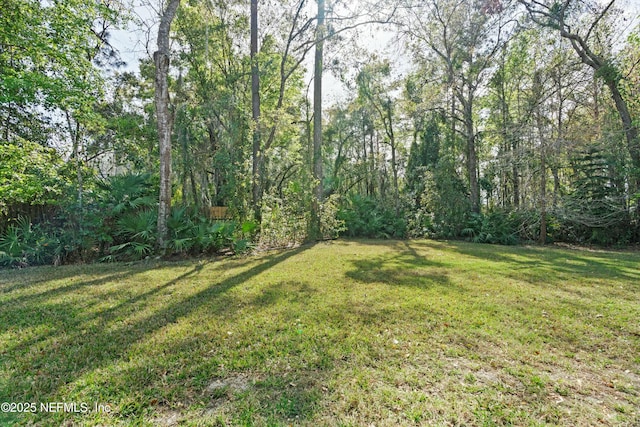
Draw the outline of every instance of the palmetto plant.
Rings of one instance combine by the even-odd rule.
[[[0,265],[3,266],[25,267],[23,266],[44,264],[61,255],[62,247],[58,238],[48,234],[38,226],[33,226],[30,219],[26,217],[18,217],[14,224],[10,225],[2,236],[0,236]]]
[[[214,252],[233,244],[233,234],[236,227],[236,223],[232,221],[212,221],[200,215],[190,215],[188,209],[181,207],[173,209],[167,223],[170,234],[168,243],[170,248],[177,253],[191,253]]]
[[[0,239],[0,264],[6,266],[11,266],[23,264],[27,265],[27,259],[26,255],[30,248],[27,242],[31,234],[31,223],[26,218],[20,217],[15,224],[10,225]]]
[[[108,178],[98,184],[99,192],[96,198],[96,208],[97,230],[101,240],[108,245],[108,255],[102,260],[139,259],[153,252],[156,238],[156,224],[157,220],[155,187],[150,174],[128,174]]]
[[[152,208],[157,203],[154,186],[151,180],[151,174],[127,174],[125,175],[114,176],[99,182],[98,186],[101,191],[98,197],[99,203],[105,210],[105,214],[112,216],[118,216],[135,210]]]

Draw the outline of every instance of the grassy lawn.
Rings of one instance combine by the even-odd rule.
[[[0,272],[0,402],[36,403],[35,414],[0,413],[0,424],[77,425],[284,425],[356,426],[437,425],[568,425],[640,425],[640,254],[495,246],[421,240],[417,241],[340,241],[237,259],[34,268]],[[65,412],[43,413],[40,403],[76,403]]]

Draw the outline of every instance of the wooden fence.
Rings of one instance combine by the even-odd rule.
[[[227,207],[225,206],[218,206],[214,207],[209,207],[208,216],[211,219],[221,220],[224,219],[230,219],[231,217]]]

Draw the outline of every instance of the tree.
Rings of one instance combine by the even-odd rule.
[[[322,84],[323,62],[323,50],[325,35],[325,0],[317,0],[318,7],[314,67],[313,133],[313,177],[315,181],[314,198],[312,205],[312,223],[311,228],[312,238],[318,237],[320,233],[320,208],[323,198],[323,192],[322,143]]]
[[[154,54],[155,72],[155,102],[159,143],[160,159],[160,185],[158,215],[158,237],[157,246],[162,251],[166,251],[168,234],[167,220],[170,214],[172,193],[171,188],[171,138],[173,119],[169,107],[170,102],[168,76],[170,61],[170,34],[171,24],[176,14],[180,0],[170,0],[161,17],[157,39],[157,50]]]
[[[394,90],[393,83],[387,83],[382,80],[389,78],[391,71],[390,64],[387,62],[367,64],[356,77],[359,95],[363,104],[368,105],[374,110],[383,127],[385,135],[384,139],[388,144],[391,149],[391,164],[394,195],[394,205],[397,214],[399,211],[399,186],[398,179],[397,142],[394,130],[395,114],[395,104],[390,94]]]
[[[112,1],[99,2],[80,0],[72,2],[44,2],[32,0],[5,0],[2,5],[0,19],[0,131],[5,140],[12,140],[15,136],[44,141],[48,135],[41,135],[51,122],[50,113],[66,111],[82,121],[91,118],[93,104],[99,96],[103,86],[102,77],[92,61],[114,54],[107,41],[109,27],[119,19],[120,12]]]
[[[505,11],[500,2],[488,1],[467,2],[452,0],[432,0],[425,5],[410,5],[404,31],[413,42],[413,49],[417,56],[424,58],[425,49],[431,52],[442,68],[443,76],[452,94],[451,106],[453,134],[458,130],[464,138],[467,176],[469,184],[471,208],[474,212],[480,212],[480,190],[478,180],[477,129],[475,118],[477,99],[481,91],[494,57],[504,42],[504,33],[508,25],[512,25],[508,20],[504,20]],[[456,121],[461,122],[463,126],[461,132],[455,126]]]
[[[68,177],[65,177],[63,159],[54,149],[41,146],[39,144],[18,138],[10,143],[3,141],[0,145],[0,196],[0,230],[4,229],[6,219],[15,219],[21,215],[32,215],[37,212],[37,207],[43,208],[47,206],[55,205],[64,192],[64,188],[68,183]]]
[[[640,190],[640,139],[637,120],[633,118],[622,88],[624,77],[611,51],[596,45],[590,38],[597,32],[598,26],[606,22],[605,18],[613,9],[616,0],[611,0],[601,8],[595,4],[589,4],[590,10],[597,11],[591,15],[590,24],[581,30],[579,23],[571,23],[573,15],[579,15],[577,19],[585,19],[580,9],[581,4],[573,0],[565,0],[561,2],[545,3],[537,1],[518,0],[526,9],[531,19],[538,25],[556,30],[564,38],[570,41],[572,47],[582,62],[593,69],[596,75],[601,78],[609,89],[622,125],[634,170],[632,174],[632,189],[635,193]]]
[[[258,0],[251,0],[250,23],[250,48],[251,70],[251,80],[252,128],[252,152],[253,156],[252,169],[252,197],[254,213],[257,220],[260,221],[261,187],[261,173],[260,168],[262,164],[260,121],[260,80],[257,53],[258,55]]]

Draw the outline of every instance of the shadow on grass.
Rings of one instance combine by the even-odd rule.
[[[46,303],[49,298],[75,292],[89,286],[94,288],[100,294],[100,286],[111,281],[120,281],[129,276],[146,271],[154,266],[138,268],[126,272],[107,275],[100,278],[47,290],[34,295],[16,296],[15,303],[9,298],[0,315],[0,322],[16,330],[31,327],[44,328],[44,332],[34,331],[34,336],[15,346],[3,349],[0,353],[0,363],[5,371],[0,379],[0,395],[10,401],[57,401],[68,392],[69,385],[85,375],[114,363],[127,362],[129,349],[135,344],[144,340],[155,332],[204,307],[223,312],[233,308],[232,301],[224,295],[229,290],[309,248],[309,246],[268,256],[258,260],[256,265],[222,280],[213,283],[185,297],[181,295],[179,285],[184,284],[202,269],[200,265],[163,284],[150,284],[151,288],[143,291],[132,290],[133,296],[103,310],[86,313],[86,307],[75,307],[72,302]],[[141,391],[150,380],[134,375],[123,390]],[[166,299],[157,309],[149,305],[151,296],[164,292]],[[257,303],[268,304],[275,296],[267,294],[258,299]],[[232,263],[231,268],[239,268]]]
[[[396,250],[371,258],[356,260],[352,261],[353,269],[345,273],[347,277],[358,282],[369,283],[381,283],[393,286],[408,286],[426,289],[433,286],[445,286],[450,289],[462,291],[460,287],[453,285],[449,279],[445,265],[418,253],[412,245],[401,240],[393,245]]]
[[[584,251],[554,248],[507,246],[453,242],[417,241],[412,243],[417,246],[440,250],[454,251],[462,255],[487,261],[505,264],[505,273],[510,277],[534,284],[546,284],[561,285],[566,277],[581,277],[588,281],[594,279],[619,280],[640,285],[640,257],[637,253],[613,252],[589,252],[588,256]]]
[[[81,289],[85,287],[96,286],[109,282],[123,280],[142,271],[154,268],[150,266],[142,269],[139,267],[126,270],[111,274],[105,274],[100,277],[89,280],[83,280],[74,278],[74,276],[82,274],[91,267],[83,266],[81,270],[75,266],[67,268],[61,268],[45,267],[34,267],[32,271],[28,271],[21,272],[10,280],[16,283],[9,286],[0,288],[0,294],[9,294],[16,291],[37,289],[42,284],[46,284],[52,281],[59,280],[69,280],[68,284],[37,292],[33,292],[23,296],[12,298],[12,302],[21,303],[36,300],[44,300],[68,292],[72,292]],[[42,274],[45,271],[52,274],[37,280],[21,280],[35,272]],[[98,269],[104,269],[105,266],[99,266]],[[113,266],[109,266],[109,270],[113,268]],[[93,271],[91,275],[97,275]]]
[[[607,337],[571,334],[582,319],[566,324],[543,297],[530,300],[542,287],[530,286],[531,291],[486,295],[482,284],[460,288],[452,262],[440,261],[436,252],[450,251],[461,255],[460,269],[470,268],[468,262],[494,256],[487,265],[510,271],[531,269],[529,261],[554,264],[534,250],[506,248],[478,245],[419,242],[357,243],[381,247],[364,260],[362,254],[346,254],[346,280],[322,282],[304,275],[308,255],[297,259],[308,247],[251,260],[248,265],[231,263],[202,275],[202,266],[190,266],[186,271],[174,272],[167,280],[138,287],[92,285],[93,298],[104,297],[114,304],[94,304],[90,312],[85,305],[39,297],[22,299],[20,304],[3,307],[8,321],[18,321],[32,309],[37,313],[26,325],[49,327],[18,347],[0,352],[0,396],[16,401],[94,400],[112,399],[117,408],[112,423],[137,423],[166,424],[177,415],[184,424],[282,425],[308,421],[339,397],[324,387],[340,372],[343,379],[348,369],[362,365],[387,370],[413,361],[402,356],[411,350],[403,341],[426,342],[420,351],[442,344],[460,354],[477,355],[486,350],[488,339],[498,343],[506,339],[535,340],[544,349],[546,339],[534,327],[549,334],[552,343],[573,351],[580,341],[605,348]],[[52,418],[41,414],[37,420],[45,425],[58,425],[70,418],[79,425],[86,424],[82,416],[59,414]],[[252,281],[250,287],[241,285],[291,258],[299,263],[292,269],[283,268]],[[394,342],[396,332],[406,327],[405,340]],[[432,300],[452,288],[449,298]],[[85,289],[80,286],[68,292],[69,296]],[[67,295],[62,291],[52,295],[57,298]],[[211,388],[215,381],[223,386]]]
[[[204,268],[204,264],[197,264],[189,271],[159,286],[154,287],[131,298],[120,298],[121,302],[107,309],[88,316],[86,312],[92,307],[98,304],[101,300],[96,299],[91,302],[84,301],[80,304],[76,302],[69,302],[54,304],[44,302],[49,298],[66,293],[72,293],[83,288],[92,286],[96,287],[113,281],[117,282],[152,268],[146,267],[142,270],[129,270],[120,274],[109,275],[101,278],[77,283],[73,285],[64,286],[30,296],[20,297],[13,300],[16,304],[14,310],[8,310],[0,315],[0,322],[15,327],[28,327],[45,325],[59,331],[74,330],[78,328],[85,329],[88,325],[101,327],[105,327],[112,320],[133,314],[143,308],[138,303],[198,273]],[[37,335],[30,339],[22,341],[14,347],[8,347],[5,351],[23,351],[45,338],[53,336],[49,333],[45,335]],[[123,291],[119,289],[100,295],[106,297]]]
[[[639,254],[620,252],[590,252],[568,249],[533,247],[516,247],[458,242],[415,241],[412,245],[442,251],[450,251],[461,255],[460,262],[456,261],[457,268],[471,270],[477,277],[490,282],[493,277],[505,278],[509,281],[500,281],[502,287],[493,290],[498,307],[491,303],[484,303],[488,312],[498,310],[515,320],[520,317],[522,330],[536,337],[547,337],[566,347],[568,352],[581,349],[587,352],[600,351],[608,345],[607,339],[616,339],[626,340],[637,348],[640,330],[630,321],[638,311],[637,294],[640,288]],[[531,331],[526,326],[526,322],[539,327]],[[475,261],[486,262],[486,271]],[[484,289],[480,282],[477,290]]]

